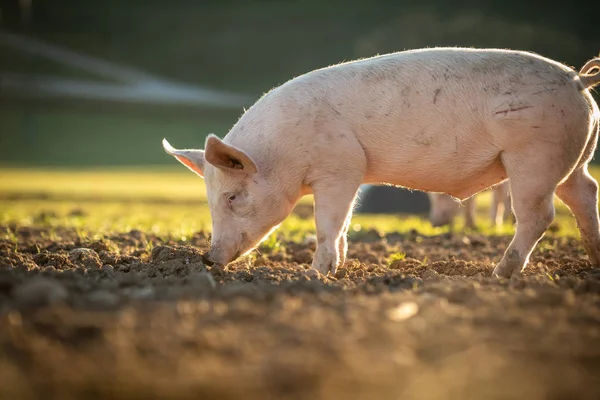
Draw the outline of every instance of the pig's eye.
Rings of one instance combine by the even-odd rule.
[[[228,203],[231,204],[232,204],[235,199],[236,199],[236,195],[234,194],[235,195],[230,195],[228,198]]]

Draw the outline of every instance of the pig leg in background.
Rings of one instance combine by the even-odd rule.
[[[505,197],[503,213],[503,223],[510,220],[511,220],[513,224],[515,222],[513,212],[512,214],[511,197],[507,187],[507,189],[505,193]]]
[[[499,189],[498,187],[494,187],[493,189],[492,187],[492,202],[490,210],[490,219],[493,225],[497,227],[501,225],[501,221],[499,219],[499,212],[498,214],[500,204],[498,203],[500,202],[499,195],[500,197]]]
[[[475,229],[475,196],[473,196],[462,202],[465,207],[465,227],[473,229],[474,227]]]
[[[495,186],[492,190],[492,203],[490,215],[492,224],[499,227],[511,217],[511,210],[510,197],[508,185],[508,181]]]
[[[325,275],[329,273],[334,274],[340,262],[345,260],[347,245],[346,233],[349,226],[353,205],[359,189],[360,181],[341,183],[337,177],[336,180],[322,181],[313,185],[315,212],[315,221],[317,233],[317,246],[313,260],[312,267]]]
[[[584,247],[588,255],[590,263],[595,267],[600,266],[600,234],[598,204],[598,184],[594,178],[588,172],[587,165],[584,165],[571,174],[567,180],[557,188],[557,195],[570,209],[576,219]]]
[[[452,231],[455,217],[460,211],[460,206],[459,202],[453,199],[450,195],[442,193],[428,193],[430,204],[429,220],[433,227],[438,227],[446,225],[450,225],[450,231]]]

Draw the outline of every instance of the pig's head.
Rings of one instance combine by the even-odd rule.
[[[207,262],[225,265],[250,251],[271,233],[285,218],[291,211],[293,206],[278,185],[269,182],[261,173],[252,159],[243,150],[225,143],[216,136],[211,134],[207,138],[204,150],[179,150],[174,148],[163,138],[164,150],[205,180],[212,222],[212,236],[210,250],[204,257]]]
[[[429,193],[430,206],[429,219],[432,225],[436,227],[447,225],[451,223],[456,216],[460,209],[460,204],[448,195],[440,193]]]

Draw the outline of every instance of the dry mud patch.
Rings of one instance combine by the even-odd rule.
[[[0,395],[4,398],[68,398],[347,399],[593,399],[600,398],[600,272],[591,268],[578,239],[547,237],[539,244],[522,279],[496,280],[488,276],[511,238],[452,235],[425,237],[415,234],[368,235],[350,243],[348,262],[333,278],[307,274],[314,243],[283,242],[277,249],[260,248],[253,256],[225,268],[205,266],[200,259],[208,241],[201,232],[186,242],[165,241],[144,232],[134,231],[88,242],[66,229],[59,232],[61,241],[50,240],[43,229],[17,228],[14,240],[0,241]]]

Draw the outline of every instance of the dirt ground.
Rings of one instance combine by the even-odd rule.
[[[254,259],[242,260],[226,268],[203,266],[200,255],[207,247],[207,238],[200,233],[184,243],[165,242],[137,230],[100,241],[80,241],[75,231],[60,230],[61,241],[52,241],[43,229],[16,228],[16,239],[0,242],[0,397],[8,399],[130,399],[134,398],[213,399],[600,399],[600,271],[591,269],[578,239],[545,237],[539,245],[523,277],[509,281],[489,277],[510,238],[454,235],[423,237],[415,233],[382,237],[373,232],[351,241],[347,264],[332,279],[307,273],[314,243],[282,243],[278,249],[261,248]],[[395,261],[388,261],[397,251],[406,253]]]

